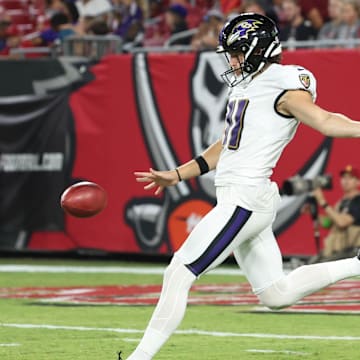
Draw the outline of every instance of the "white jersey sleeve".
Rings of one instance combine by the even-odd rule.
[[[283,66],[282,69],[283,73],[280,79],[282,87],[285,91],[288,90],[296,90],[296,89],[308,91],[311,95],[314,102],[316,101],[316,80],[313,74],[308,70],[303,67],[295,65],[289,65],[287,66]]]

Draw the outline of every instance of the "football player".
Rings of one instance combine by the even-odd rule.
[[[174,255],[164,274],[162,291],[158,303],[141,341],[128,360],[151,360],[181,322],[186,308],[189,289],[197,278],[220,264],[232,253],[251,285],[254,292],[263,304],[271,309],[280,309],[293,304],[305,296],[342,279],[360,275],[360,262],[358,257],[299,267],[287,275],[283,273],[282,257],[272,230],[272,225],[280,199],[278,186],[269,179],[283,150],[294,136],[299,123],[303,123],[317,130],[324,135],[334,137],[360,137],[360,122],[354,121],[343,115],[329,112],[315,105],[316,93],[316,80],[311,72],[300,66],[280,65],[281,47],[278,37],[278,31],[273,21],[265,16],[246,12],[236,17],[225,24],[220,34],[218,52],[226,55],[230,68],[221,75],[229,87],[229,95],[224,132],[218,140],[197,157],[172,170],[162,171],[135,172],[136,180],[145,184],[144,188],[158,194],[165,188],[216,169],[215,183],[217,195],[217,204],[197,225],[181,247]]]

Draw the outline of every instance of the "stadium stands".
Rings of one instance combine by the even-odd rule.
[[[157,1],[147,0],[148,6],[142,7],[142,25],[137,29],[138,33],[131,41],[123,38],[117,32],[115,36],[120,36],[121,43],[125,52],[139,51],[139,48],[149,50],[163,47],[165,51],[174,45],[173,41],[196,33],[195,29],[199,27],[209,9],[222,9],[223,2],[214,0],[177,0]],[[14,55],[15,53],[17,58],[23,48],[28,50],[23,52],[29,54],[28,48],[45,47],[62,47],[64,39],[57,39],[55,35],[50,42],[42,40],[41,32],[47,30],[56,32],[59,30],[51,28],[50,21],[53,14],[64,6],[63,13],[68,5],[76,7],[76,0],[0,0],[0,25],[7,28],[0,37],[3,45],[0,51],[1,56]],[[165,13],[170,5],[176,4],[176,2],[186,7],[187,11],[186,19],[187,29],[183,34],[172,34],[166,21]],[[124,10],[124,4],[117,0],[111,0],[114,6],[114,11],[104,19],[109,29],[109,34],[114,34],[119,23],[123,11],[131,11],[131,6]],[[90,35],[92,42],[94,33],[89,31],[90,27],[86,22],[90,20],[80,18],[76,23],[70,22],[73,32],[77,39],[83,36],[84,42],[88,42]],[[323,47],[328,46],[324,42],[319,43],[315,40],[305,44],[291,43],[291,48]],[[54,52],[43,49],[39,52],[39,56],[48,56],[45,54],[61,54],[62,50]],[[349,40],[354,48],[358,46],[357,38]],[[99,43],[103,44],[107,40],[99,36]],[[156,11],[150,8],[156,3]],[[140,6],[137,2],[133,0],[133,4]],[[71,36],[70,30],[66,36]],[[65,14],[69,17],[74,14]],[[189,45],[188,50],[193,49]],[[284,43],[285,49],[288,44]],[[115,46],[117,52],[119,47]],[[342,47],[340,42],[338,47]]]

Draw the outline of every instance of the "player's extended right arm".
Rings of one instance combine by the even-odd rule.
[[[222,143],[220,139],[207,148],[199,157],[198,159],[193,159],[177,167],[176,169],[164,171],[158,171],[151,168],[150,167],[149,172],[135,172],[136,180],[138,182],[148,183],[144,186],[144,189],[148,190],[156,188],[155,195],[160,194],[165,187],[175,185],[180,181],[189,179],[200,175],[205,172],[215,169],[219,159],[222,148]]]
[[[210,171],[216,168],[220,155],[222,148],[222,144],[220,139],[207,148],[200,156],[204,159],[208,166],[208,170]],[[201,175],[201,171],[198,163],[194,158],[186,163],[182,164],[181,166],[177,167],[182,180],[187,180],[194,177]]]

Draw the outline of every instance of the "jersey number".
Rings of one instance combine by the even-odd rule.
[[[223,145],[229,147],[227,148],[231,150],[235,150],[239,148],[240,141],[243,128],[244,117],[247,106],[248,106],[249,100],[243,99],[238,99],[231,101],[229,101],[227,110],[226,119],[225,118],[226,123],[226,127],[224,136]]]

